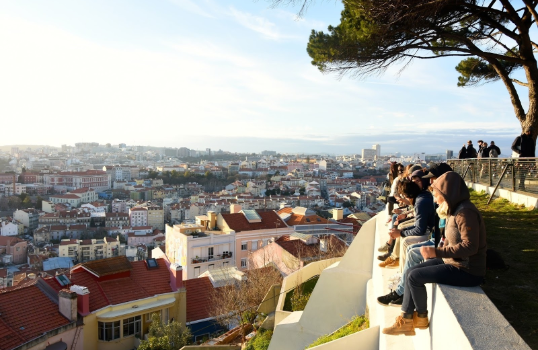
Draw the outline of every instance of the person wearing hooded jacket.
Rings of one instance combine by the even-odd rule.
[[[422,246],[419,250],[426,261],[407,270],[404,295],[402,305],[402,315],[397,318],[394,325],[383,329],[383,334],[396,335],[402,334],[409,335],[415,335],[415,328],[425,329],[429,327],[427,303],[426,283],[439,283],[457,286],[477,286],[481,284],[486,272],[486,231],[484,222],[480,213],[473,203],[469,201],[470,196],[468,188],[460,175],[454,172],[448,172],[438,178],[432,186],[435,199],[438,203],[447,202],[447,220],[445,230],[445,244],[441,247]]]

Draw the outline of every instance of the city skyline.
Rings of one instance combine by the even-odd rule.
[[[338,25],[342,4],[338,2],[315,3],[300,20],[296,16],[299,8],[285,7],[270,8],[271,2],[162,0],[155,2],[131,1],[112,4],[103,1],[39,3],[5,2],[0,5],[0,40],[5,52],[0,59],[0,91],[5,99],[0,111],[6,120],[24,122],[24,129],[20,132],[3,135],[3,144],[49,144],[57,147],[65,143],[85,142],[142,144],[159,147],[220,148],[236,152],[249,149],[256,153],[266,149],[292,153],[358,153],[376,143],[383,145],[383,152],[414,152],[443,153],[447,148],[456,151],[469,139],[495,140],[506,156],[511,143],[520,130],[504,87],[498,82],[475,88],[458,88],[455,58],[415,62],[399,73],[401,66],[389,69],[385,75],[361,80],[322,74],[312,65],[305,49],[311,29],[326,30],[327,25]]]

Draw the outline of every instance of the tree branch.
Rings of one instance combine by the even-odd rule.
[[[523,2],[526,6],[528,10],[532,15],[535,23],[538,23],[538,14],[535,8],[536,5],[532,6],[534,5],[528,1],[530,0],[522,0]],[[537,25],[538,27],[538,24]]]
[[[513,82],[520,85],[525,87],[529,87],[529,84],[527,83],[522,82],[516,79],[512,79],[512,83]]]

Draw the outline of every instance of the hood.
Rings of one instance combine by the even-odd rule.
[[[453,212],[460,203],[470,198],[470,194],[466,184],[460,175],[456,172],[450,171],[440,176],[432,185],[432,187],[441,193],[447,203],[449,207],[449,212]]]

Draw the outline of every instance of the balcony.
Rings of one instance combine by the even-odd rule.
[[[210,256],[204,257],[198,257],[192,258],[191,261],[193,264],[202,263],[211,261],[215,261],[228,259],[232,258],[232,252],[225,252],[222,254],[218,254],[211,257]]]

